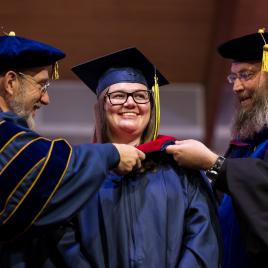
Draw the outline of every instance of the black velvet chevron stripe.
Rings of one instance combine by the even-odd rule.
[[[45,164],[44,170],[42,172],[35,185],[31,190],[22,203],[11,217],[0,229],[0,238],[2,242],[8,241],[12,240],[27,230],[33,223],[44,209],[58,187],[61,181],[64,176],[68,166],[71,155],[71,148],[69,144],[63,140],[59,140],[57,141],[53,141],[51,146],[53,146],[50,156],[48,160]]]

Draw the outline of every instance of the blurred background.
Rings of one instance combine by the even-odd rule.
[[[178,138],[195,138],[203,141],[217,152],[222,153],[227,147],[230,134],[231,119],[234,112],[234,100],[231,87],[226,83],[226,77],[231,63],[217,55],[216,49],[217,45],[226,40],[245,34],[255,32],[262,27],[268,27],[268,20],[267,16],[268,0],[136,0],[78,0],[74,1],[58,0],[35,1],[31,0],[10,0],[1,2],[0,17],[1,34],[15,31],[17,35],[41,41],[55,46],[66,52],[67,57],[60,62],[60,81],[55,81],[49,90],[51,105],[40,110],[37,119],[38,131],[49,137],[63,136],[73,143],[89,142],[94,128],[93,106],[95,102],[95,97],[86,86],[75,77],[70,70],[73,66],[94,58],[125,48],[135,46],[145,54],[169,80],[171,84],[161,88],[161,124],[160,133],[174,136]]]

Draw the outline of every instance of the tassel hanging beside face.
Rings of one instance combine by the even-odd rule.
[[[258,30],[258,34],[259,32],[264,42],[263,50],[262,63],[262,68],[261,70],[265,72],[268,72],[268,44],[267,44],[265,39],[263,35],[264,31],[265,33],[265,28],[262,28]]]
[[[265,44],[263,48],[263,52],[262,63],[262,71],[267,72],[268,72],[268,44]]]
[[[58,62],[55,62],[52,67],[52,80],[58,80],[59,78],[59,69]]]
[[[160,125],[160,101],[159,90],[158,79],[155,73],[154,79],[154,83],[153,90],[155,106],[155,124],[153,132],[153,140],[155,140],[157,138]]]

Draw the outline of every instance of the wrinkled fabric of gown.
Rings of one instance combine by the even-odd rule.
[[[71,267],[75,267],[75,263],[81,263],[81,259],[88,262],[84,267],[105,268],[127,267],[144,268],[170,268],[174,267],[189,268],[205,267],[210,268],[220,267],[221,257],[221,241],[216,213],[215,204],[208,185],[200,173],[180,168],[169,159],[165,161],[165,153],[159,152],[153,155],[147,154],[147,159],[151,157],[158,163],[155,169],[142,172],[135,172],[123,178],[111,172],[106,179],[98,193],[90,200],[79,215],[77,225],[80,232],[75,241],[73,239],[75,235],[71,232],[66,232],[59,243],[59,248]]]

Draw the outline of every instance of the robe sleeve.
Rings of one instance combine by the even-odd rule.
[[[57,191],[49,203],[47,208],[34,225],[39,226],[60,222],[69,218],[81,208],[99,189],[103,181],[106,177],[109,169],[115,167],[119,160],[119,154],[115,147],[111,144],[86,144],[82,145],[73,146],[73,154],[69,166],[61,184]]]
[[[99,188],[106,176],[108,170],[114,167],[118,162],[120,157],[116,148],[111,144],[88,144],[76,146],[72,146],[65,140],[60,138],[51,140],[38,135],[38,134],[6,121],[2,121],[0,125],[0,132],[2,135],[0,141],[0,231],[1,241],[10,241],[22,234],[31,227],[44,226],[61,223],[61,221],[67,220],[75,214],[89,199]]]
[[[186,267],[189,268],[205,267],[209,268],[212,267],[221,267],[222,255],[222,243],[216,209],[215,202],[211,193],[209,187],[201,176],[190,174],[187,179],[191,181],[188,190],[188,206],[185,223],[185,229],[181,259],[179,263],[179,267],[182,268]]]
[[[231,159],[226,159],[226,160],[222,168],[216,183],[216,187],[232,196],[235,208],[238,213],[239,219],[243,221],[243,226],[247,226],[248,232],[252,234],[268,248],[268,164],[267,159],[263,160],[252,158],[235,158]]]

